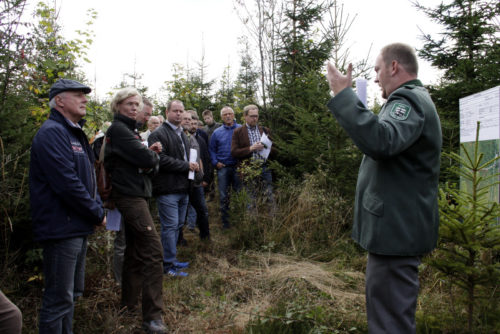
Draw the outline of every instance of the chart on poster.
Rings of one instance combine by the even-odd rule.
[[[500,86],[498,86],[469,96],[468,96],[459,100],[460,114],[460,142],[463,143],[476,141],[476,134],[477,122],[480,121],[480,130],[479,141],[500,139]]]

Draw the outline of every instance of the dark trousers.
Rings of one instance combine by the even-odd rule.
[[[368,259],[366,274],[366,302],[369,334],[390,333],[401,333],[410,334],[416,332],[415,317],[416,305],[419,288],[418,271],[418,266],[421,261],[419,256],[387,256],[370,253]]]
[[[39,334],[50,334],[54,333],[73,334],[72,326],[74,310],[74,300],[83,295],[84,287],[85,265],[85,260],[87,248],[87,236],[82,237],[78,237],[54,240],[47,241],[43,243],[43,267],[45,286],[42,301],[42,306],[39,316]]]
[[[210,237],[208,217],[208,211],[205,200],[204,191],[203,186],[193,187],[192,188],[189,195],[189,199],[190,203],[196,211],[196,222],[200,231],[200,239],[207,239]]]
[[[122,282],[122,277],[124,257],[125,250],[126,246],[125,229],[123,221],[123,216],[120,223],[120,230],[116,232],[114,242],[112,262],[112,269],[116,283],[117,282],[120,286]]]
[[[231,189],[235,192],[239,191],[241,186],[239,176],[237,170],[235,166],[227,166],[218,170],[217,173],[219,193],[221,216],[222,220],[223,228],[230,228],[229,219],[229,213],[230,191]]]
[[[143,321],[160,320],[163,312],[162,288],[163,284],[163,260],[161,240],[157,232],[150,214],[148,204],[144,198],[136,197],[130,197],[122,195],[114,195],[113,199],[123,218],[125,228],[126,246],[124,258],[122,278],[122,305],[132,310],[136,308],[139,296],[142,290],[142,305]]]

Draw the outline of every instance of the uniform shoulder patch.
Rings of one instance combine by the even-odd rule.
[[[390,116],[395,119],[401,121],[406,120],[409,116],[411,109],[409,105],[397,102],[395,103],[394,103],[389,113]]]

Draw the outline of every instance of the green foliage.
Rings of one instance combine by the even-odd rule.
[[[221,110],[225,106],[229,106],[236,110],[234,111],[237,112],[236,105],[235,86],[231,79],[230,69],[231,70],[230,66],[227,66],[224,70],[222,77],[219,84],[219,88],[215,94],[215,103],[214,110],[217,111]]]
[[[45,3],[39,3],[34,14],[33,22],[24,22],[22,19],[27,1],[17,0],[4,0],[0,4],[0,133],[1,150],[0,155],[1,176],[0,181],[0,268],[6,268],[13,264],[19,252],[30,248],[32,242],[27,181],[29,166],[29,151],[32,139],[40,125],[46,120],[48,113],[47,99],[49,86],[60,77],[82,79],[78,72],[78,59],[85,57],[87,49],[91,42],[91,31],[79,31],[81,39],[66,41],[60,33],[61,29],[57,22],[56,10]],[[95,12],[89,10],[90,24],[95,17]]]
[[[173,64],[173,79],[165,82],[165,90],[168,94],[168,100],[177,99],[183,102],[186,109],[192,109],[197,111],[200,117],[203,110],[208,109],[213,110],[214,108],[212,101],[211,91],[214,81],[206,79],[206,65],[204,65],[203,60],[199,63],[198,73],[179,64]]]
[[[459,99],[495,86],[500,84],[500,77],[497,72],[500,61],[500,48],[498,35],[500,31],[500,26],[498,22],[500,14],[500,2],[493,0],[451,0],[432,8],[425,7],[415,2],[415,6],[433,20],[442,26],[443,30],[437,38],[425,33],[421,36],[425,44],[418,54],[430,62],[435,67],[443,71],[441,83],[434,87],[430,87],[431,95],[440,115],[443,131],[443,152],[457,152],[459,148]],[[446,171],[450,165],[449,161],[443,161],[441,178],[442,182],[452,176]]]
[[[61,33],[62,28],[57,22],[57,16],[56,9],[43,2],[39,2],[35,14],[37,20],[37,24],[33,26],[33,31],[29,33],[33,48],[31,53],[27,57],[28,62],[27,67],[27,72],[30,77],[30,81],[29,89],[39,98],[46,98],[50,87],[57,79],[62,78],[73,79],[81,81],[85,78],[78,70],[78,59],[86,59],[87,51],[92,42],[93,33],[89,30],[79,31],[79,38],[72,40],[65,40]],[[87,16],[89,17],[88,26],[91,26],[97,15],[94,10],[89,10]]]
[[[258,317],[247,328],[246,332],[250,334],[279,333],[288,333],[292,334],[299,333],[332,333],[332,330],[326,326],[317,324],[324,321],[326,310],[320,307],[310,307],[296,303],[288,303],[282,302],[279,306],[268,311],[269,315],[267,316]]]
[[[470,184],[470,189],[459,189],[455,186],[447,184],[440,190],[440,198],[439,202],[441,219],[440,232],[440,239],[437,251],[430,261],[431,265],[440,271],[445,279],[458,288],[463,298],[460,298],[466,306],[468,328],[470,332],[478,323],[480,314],[498,317],[500,313],[498,302],[498,283],[500,279],[500,264],[497,259],[500,252],[500,230],[498,225],[500,214],[500,206],[497,202],[493,202],[488,198],[492,187],[498,186],[498,173],[485,177],[481,172],[492,166],[499,157],[487,161],[483,161],[483,154],[479,152],[478,145],[479,123],[474,152],[469,152],[462,146],[465,152],[464,158],[455,153],[445,154],[462,167],[452,167],[452,172]]]
[[[358,166],[361,156],[340,126],[326,110],[326,105],[331,97],[326,79],[322,73],[323,67],[335,48],[334,30],[339,28],[335,25],[324,31],[318,31],[317,23],[324,21],[329,17],[331,10],[336,10],[336,4],[329,2],[319,4],[305,1],[294,1],[287,4],[285,14],[287,25],[283,32],[284,40],[277,53],[277,73],[278,83],[272,96],[273,106],[262,113],[263,121],[270,125],[280,153],[278,159],[281,166],[277,168],[278,175],[293,178],[300,178],[307,173],[314,173],[318,170],[325,172],[331,185],[337,189],[344,198],[352,198]]]
[[[235,85],[234,92],[238,107],[241,111],[246,105],[253,104],[257,104],[257,96],[258,86],[257,81],[260,73],[255,69],[253,60],[250,54],[250,45],[247,39],[243,38],[239,40],[242,45],[242,49],[240,53],[241,58],[239,71]]]
[[[87,110],[85,118],[86,122],[84,128],[83,128],[88,138],[92,138],[96,133],[100,129],[102,129],[104,122],[112,121],[113,115],[110,109],[108,101],[100,101],[96,99],[90,99],[87,105]]]

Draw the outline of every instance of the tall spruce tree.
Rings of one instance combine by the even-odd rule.
[[[224,70],[221,78],[219,82],[219,88],[215,94],[215,108],[214,106],[215,111],[221,110],[225,106],[229,106],[234,109],[236,107],[235,102],[235,87],[234,83],[231,78],[230,66],[228,64]]]
[[[240,43],[242,47],[240,51],[240,66],[235,85],[235,91],[236,101],[239,109],[243,109],[247,104],[257,104],[258,83],[257,82],[259,75],[258,71],[255,69],[253,60],[250,54],[250,45],[247,38],[241,38]]]
[[[173,64],[173,79],[165,82],[165,86],[163,88],[167,93],[168,100],[175,99],[182,101],[186,109],[195,109],[201,116],[201,111],[214,108],[213,107],[211,91],[214,81],[205,81],[206,76],[205,69],[203,62],[199,64],[199,72],[194,72],[190,69],[178,64]]]
[[[500,277],[500,264],[498,256],[500,249],[500,230],[498,224],[498,219],[500,215],[500,204],[491,200],[490,194],[494,187],[498,187],[500,174],[492,171],[498,168],[498,156],[488,161],[483,153],[479,152],[479,124],[478,124],[475,144],[469,149],[463,144],[464,157],[454,153],[444,155],[456,162],[458,167],[451,168],[451,172],[456,174],[468,186],[461,189],[454,184],[446,183],[440,190],[440,198],[439,202],[440,212],[440,240],[435,254],[427,261],[438,270],[444,281],[458,288],[449,292],[457,296],[458,305],[453,306],[461,314],[465,313],[467,317],[467,326],[468,332],[491,333],[498,327],[498,321],[500,314],[500,309],[498,285]],[[463,326],[463,321],[458,321],[456,325],[457,329]]]
[[[284,168],[280,170],[294,178],[300,178],[306,173],[324,172],[328,176],[329,186],[333,186],[346,196],[352,196],[355,182],[357,168],[361,154],[355,148],[346,134],[326,109],[326,105],[330,97],[330,91],[323,73],[324,65],[336,48],[336,42],[341,45],[342,41],[335,41],[332,25],[328,24],[327,19],[332,17],[331,11],[336,12],[337,5],[336,1],[319,3],[312,1],[293,0],[285,2],[285,28],[281,31],[282,43],[277,51],[276,59],[277,73],[276,71],[277,84],[275,92],[271,96],[273,105],[263,113],[264,118],[274,131],[280,153],[279,161]]]
[[[430,62],[434,66],[443,71],[443,76],[439,85],[430,88],[430,92],[436,105],[441,118],[443,130],[443,152],[457,152],[459,148],[459,99],[486,89],[494,87],[500,84],[499,66],[500,62],[500,47],[499,42],[500,24],[500,2],[496,0],[453,0],[444,2],[437,6],[430,8],[414,2],[415,6],[444,28],[438,37],[423,32],[422,38],[424,42],[423,48],[419,51],[419,55]],[[454,160],[446,160],[443,166],[442,180],[449,176],[446,170]]]

